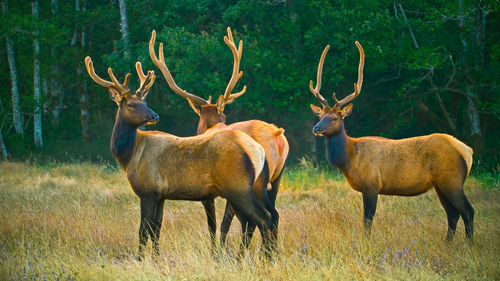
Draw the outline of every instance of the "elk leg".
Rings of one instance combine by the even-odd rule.
[[[278,193],[281,180],[286,163],[285,161],[285,166],[284,164],[279,175],[271,184],[272,188],[267,192],[268,194],[269,199],[272,203],[274,208],[275,204],[275,202],[277,197],[277,193]]]
[[[473,240],[473,229],[474,209],[468,200],[463,191],[464,190],[445,192],[441,190],[448,200],[459,213],[464,221],[466,237],[471,244]]]
[[[240,246],[238,254],[238,258],[242,258],[244,255],[246,249],[248,249],[250,242],[254,232],[256,226],[246,217],[242,215],[241,227],[242,225],[242,242]]]
[[[266,250],[266,254],[270,259],[270,250],[269,243],[271,235],[272,222],[270,213],[266,209],[256,198],[252,191],[247,192],[249,193],[239,194],[230,194],[226,196],[237,213],[240,213],[239,218],[241,219],[245,217],[251,220],[254,225],[258,226],[263,236],[263,245]]]
[[[268,194],[267,192],[264,192],[264,196],[263,196],[265,204],[267,209],[271,215],[272,226],[271,227],[271,238],[269,246],[271,253],[275,248],[277,243],[278,235],[279,214],[276,209],[275,206],[274,202],[273,202],[269,199]]]
[[[148,238],[148,234],[149,234],[152,227],[156,209],[157,201],[156,196],[144,196],[140,198],[141,215],[141,219],[139,231],[139,241],[138,256],[138,260],[142,260],[144,256],[144,249],[147,243]]]
[[[375,213],[377,204],[378,194],[376,193],[364,192],[363,195],[364,217],[364,223],[365,235],[369,235],[371,231],[371,227],[372,223]]]
[[[163,215],[164,200],[159,200],[156,205],[155,215],[153,221],[151,237],[152,241],[153,253],[156,257],[159,256],[159,240],[162,223]]]
[[[235,213],[229,201],[227,201],[224,214],[223,220],[221,224],[221,230],[220,243],[221,247],[225,247],[227,238],[227,234],[229,231],[231,224],[232,221],[234,217]]]
[[[436,187],[435,189],[441,203],[447,215],[448,223],[448,230],[447,234],[446,239],[447,242],[451,241],[454,236],[456,229],[457,223],[460,216],[460,215],[457,209],[453,206],[442,192]]]
[[[205,209],[210,237],[212,249],[212,253],[215,253],[216,249],[216,226],[217,228],[216,221],[215,208],[214,199],[213,198],[206,200],[202,201],[202,203]]]

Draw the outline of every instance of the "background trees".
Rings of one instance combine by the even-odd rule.
[[[39,0],[38,17],[34,16],[29,1],[4,1],[0,28],[1,40],[0,56],[3,60],[0,89],[2,134],[11,158],[22,158],[32,155],[61,159],[76,157],[95,160],[99,157],[111,159],[107,148],[116,106],[108,100],[106,91],[88,81],[83,64],[84,55],[92,56],[98,73],[103,74],[109,65],[121,76],[134,71],[133,63],[140,59],[145,69],[155,69],[149,58],[146,45],[154,28],[158,33],[158,40],[165,43],[165,58],[178,84],[189,91],[205,97],[221,95],[230,76],[232,61],[231,54],[223,42],[226,26],[231,26],[236,39],[245,41],[241,68],[245,73],[239,85],[248,85],[247,93],[226,109],[229,122],[256,118],[275,123],[285,128],[291,145],[292,160],[299,156],[308,155],[313,158],[322,153],[322,147],[309,131],[316,120],[307,105],[316,101],[308,90],[308,81],[314,78],[318,59],[326,43],[332,46],[325,63],[323,94],[336,92],[340,96],[350,93],[357,74],[358,53],[353,41],[361,41],[366,53],[365,81],[361,96],[356,102],[347,126],[352,136],[375,135],[398,138],[437,132],[450,133],[470,144],[483,161],[496,166],[500,149],[500,92],[498,88],[500,61],[498,1],[437,0],[417,1],[336,1],[314,0],[269,1],[147,0],[141,1],[77,0],[73,1]],[[185,100],[175,95],[160,76],[153,88],[149,103],[163,118],[155,128],[181,135],[194,135],[196,128],[196,118]],[[43,149],[35,148],[33,120],[37,112],[33,43],[39,37],[40,84],[43,142]]]

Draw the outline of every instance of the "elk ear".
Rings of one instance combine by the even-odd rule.
[[[351,114],[353,105],[352,103],[347,105],[343,108],[342,108],[341,112],[342,118],[344,118]]]
[[[315,115],[320,116],[323,114],[323,109],[315,105],[311,104],[310,103],[310,107],[312,111]]]
[[[187,99],[189,104],[194,111],[199,115],[200,115],[201,106],[197,103],[193,102],[189,99]]]
[[[108,88],[109,93],[109,97],[114,101],[116,102],[118,106],[119,106],[123,98],[122,94],[118,91],[115,89],[111,87]]]

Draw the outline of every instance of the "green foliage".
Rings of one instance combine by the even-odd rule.
[[[326,44],[332,45],[324,65],[322,94],[329,100],[333,91],[342,97],[352,92],[352,83],[357,80],[358,51],[353,42],[357,40],[364,46],[366,57],[362,94],[354,103],[354,112],[346,121],[349,134],[353,136],[376,135],[399,138],[438,132],[453,134],[473,147],[477,156],[486,161],[489,167],[495,166],[497,158],[484,156],[500,154],[500,92],[498,88],[500,57],[498,3],[483,1],[463,1],[461,9],[455,1],[432,0],[422,1],[327,1],[323,0],[265,1],[188,1],[172,0],[126,1],[130,43],[121,40],[119,7],[117,1],[87,0],[86,12],[76,12],[72,1],[59,1],[59,11],[53,17],[50,1],[40,1],[40,17],[37,22],[32,18],[30,3],[26,1],[9,1],[9,14],[0,18],[0,38],[11,37],[14,41],[21,95],[21,104],[26,127],[24,139],[16,136],[12,128],[10,82],[0,84],[2,133],[13,158],[44,157],[63,159],[79,157],[90,161],[99,158],[111,159],[107,146],[116,106],[109,100],[106,90],[92,82],[84,71],[83,58],[91,55],[98,74],[107,79],[106,68],[110,66],[121,80],[127,72],[132,72],[131,87],[138,87],[138,81],[133,64],[139,59],[145,68],[159,71],[150,60],[147,46],[153,29],[157,31],[157,42],[163,42],[166,62],[179,87],[205,98],[217,98],[224,90],[232,70],[232,55],[223,40],[227,26],[231,26],[235,40],[245,42],[241,69],[244,73],[235,90],[247,85],[247,93],[225,109],[229,122],[258,119],[274,123],[284,128],[291,145],[291,162],[305,155],[323,160],[321,141],[315,140],[310,131],[316,121],[307,104],[316,102],[308,88],[309,79],[315,81],[318,59]],[[54,125],[51,113],[54,103],[51,87],[44,95],[44,135],[47,146],[43,151],[34,151],[32,146],[33,78],[32,38],[35,28],[39,29],[42,46],[42,78],[59,80],[63,89],[63,104],[59,125]],[[184,99],[172,92],[163,78],[159,76],[148,98],[149,105],[161,115],[161,122],[152,128],[184,136],[194,135],[197,117]],[[90,107],[90,143],[84,143],[80,135],[79,90],[86,84]],[[466,93],[470,88],[479,111],[482,136],[478,144],[471,135]],[[87,43],[85,48],[72,40],[83,28],[87,31]],[[10,81],[8,64],[4,62],[0,80]],[[438,99],[440,98],[453,124],[449,125]],[[481,11],[484,11],[484,33],[480,31]],[[6,48],[0,48],[0,56],[6,59]],[[407,20],[403,16],[397,3],[402,3]],[[418,44],[417,49],[410,34],[410,27]],[[60,66],[58,72],[51,69],[56,63]],[[83,69],[84,74],[76,75],[78,68]],[[321,151],[316,155],[311,155],[311,151]]]

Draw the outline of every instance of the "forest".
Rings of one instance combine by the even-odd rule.
[[[14,160],[54,161],[113,161],[108,147],[116,106],[109,98],[106,90],[93,82],[85,71],[84,56],[91,56],[97,73],[107,79],[106,68],[111,67],[120,80],[130,71],[132,88],[139,86],[134,63],[140,60],[144,69],[159,72],[149,58],[148,43],[154,29],[157,33],[157,42],[164,42],[165,60],[179,87],[206,99],[210,96],[216,99],[224,90],[231,75],[233,58],[223,39],[229,26],[236,41],[243,40],[243,54],[240,68],[244,73],[234,91],[247,85],[247,92],[226,108],[228,123],[252,119],[264,120],[283,128],[290,143],[290,163],[296,163],[301,158],[324,161],[322,140],[310,132],[317,119],[308,106],[317,102],[309,90],[309,80],[315,81],[318,61],[324,46],[332,45],[324,65],[322,94],[329,100],[334,91],[340,98],[349,94],[356,79],[359,55],[354,41],[359,41],[366,52],[363,88],[346,123],[348,134],[355,137],[374,135],[392,138],[402,138],[438,132],[452,134],[474,148],[475,168],[497,169],[500,152],[500,55],[499,2],[476,0],[383,1],[269,0],[265,1],[161,0],[128,1],[124,0],[86,0],[64,1],[52,0],[16,1],[2,0],[1,34],[0,135],[3,157]],[[180,136],[195,135],[198,118],[185,100],[173,92],[159,74],[148,98],[148,105],[162,117],[158,124],[144,129],[165,131]]]

